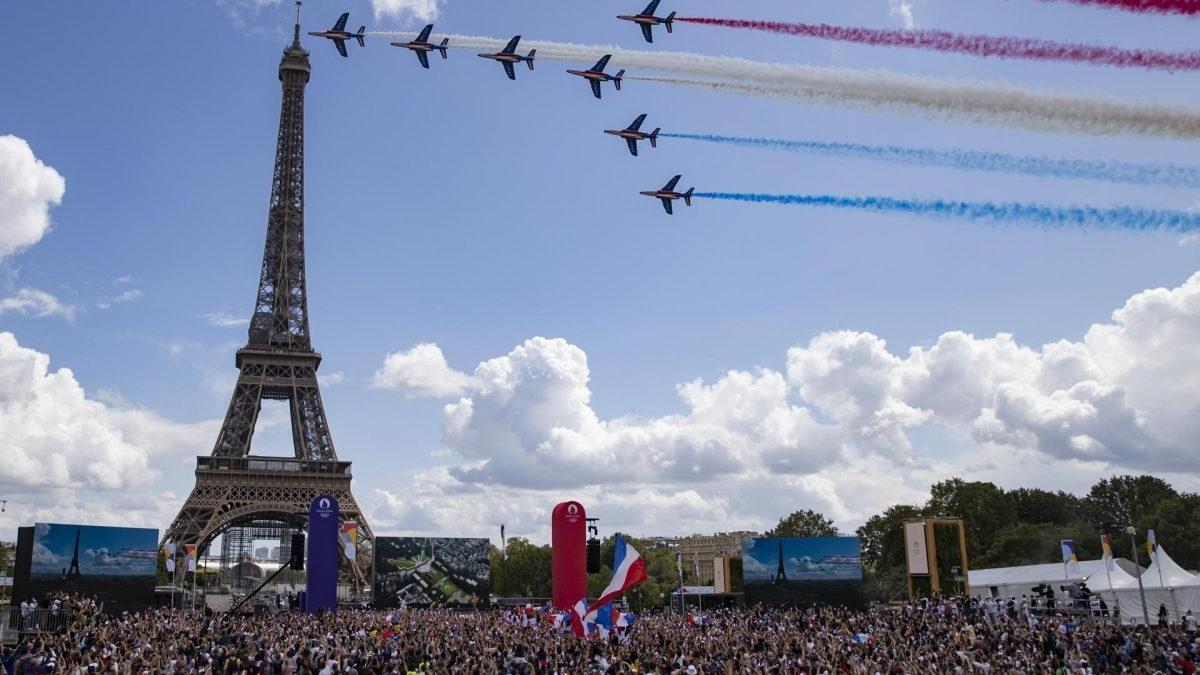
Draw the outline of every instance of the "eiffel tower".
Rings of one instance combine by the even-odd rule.
[[[320,396],[317,373],[322,357],[311,347],[305,277],[304,238],[303,112],[305,87],[310,77],[309,53],[300,45],[299,0],[293,42],[284,50],[278,73],[282,86],[282,99],[264,253],[254,310],[250,320],[247,345],[236,352],[237,383],[211,455],[197,457],[196,485],[164,535],[164,541],[196,545],[200,551],[219,534],[232,527],[265,521],[282,522],[287,527],[304,527],[312,498],[325,493],[338,499],[343,520],[357,521],[360,540],[374,537],[351,492],[351,463],[337,457]],[[251,455],[251,442],[263,399],[288,402],[295,458]]]
[[[73,556],[69,568],[64,572],[64,577],[68,579],[76,579],[81,576],[79,560],[80,528],[77,528],[74,546]]]

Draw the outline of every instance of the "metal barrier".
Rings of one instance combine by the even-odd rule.
[[[68,612],[46,608],[39,608],[31,610],[23,610],[18,606],[2,606],[0,610],[0,641],[9,644],[16,642],[22,634],[55,633],[63,631],[68,625]]]

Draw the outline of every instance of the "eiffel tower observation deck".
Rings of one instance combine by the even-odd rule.
[[[278,72],[283,91],[262,265],[246,346],[236,352],[237,382],[222,426],[210,455],[197,457],[196,484],[163,538],[178,545],[194,544],[202,549],[228,528],[271,522],[286,528],[304,528],[310,502],[318,495],[329,494],[339,501],[343,521],[357,521],[360,539],[372,539],[371,531],[351,492],[351,462],[338,459],[321,398],[317,376],[322,357],[311,345],[305,270],[304,205],[304,93],[311,74],[309,54],[300,44],[299,1],[293,42],[284,49]],[[286,401],[289,410],[294,453],[293,457],[259,456],[252,454],[252,438],[263,400]]]

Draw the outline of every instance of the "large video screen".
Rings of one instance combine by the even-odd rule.
[[[462,607],[487,605],[490,592],[490,580],[489,543],[487,539],[459,538],[377,537],[374,544],[374,600],[377,607],[420,606],[437,605]]]
[[[863,605],[861,551],[858,537],[814,537],[810,538],[748,538],[743,541],[743,576],[747,603],[756,603],[803,606],[817,604],[838,605],[856,607]]]
[[[49,523],[35,523],[27,593],[37,597],[43,597],[59,592],[88,595],[95,598],[111,610],[132,609],[150,606],[153,602],[157,563],[157,529],[129,528]]]

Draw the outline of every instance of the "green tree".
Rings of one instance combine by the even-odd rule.
[[[538,546],[521,537],[512,537],[507,540],[507,559],[503,559],[498,548],[492,546],[489,552],[489,558],[491,567],[492,593],[501,597],[548,598],[552,595],[551,578],[551,548],[547,545]]]
[[[927,514],[953,516],[963,518],[969,560],[983,554],[995,532],[1007,526],[1018,523],[1015,508],[1003,490],[991,482],[969,482],[954,478],[935,483],[931,488],[931,495],[925,509]]]
[[[1061,561],[1061,540],[1074,539],[1080,559],[1100,557],[1099,535],[1086,524],[1078,521],[1068,525],[1058,525],[1051,523],[1019,523],[1010,525],[998,531],[989,539],[987,550],[973,562],[973,567],[1005,567]]]
[[[1165,500],[1179,496],[1172,486],[1161,479],[1147,475],[1136,476],[1124,475],[1101,480],[1092,486],[1084,502],[1089,522],[1099,530],[1113,534],[1121,532],[1128,525],[1139,525],[1146,519],[1152,517],[1159,504]]]
[[[830,537],[838,535],[838,531],[832,520],[817,512],[808,509],[804,509],[793,513],[781,519],[777,525],[766,533],[766,537]]]
[[[1075,523],[1082,518],[1082,501],[1079,497],[1062,491],[1052,492],[1035,488],[1020,488],[1006,493],[1013,506],[1016,521],[1020,523],[1047,523],[1064,526]]]
[[[1185,493],[1178,496],[1166,498],[1158,503],[1150,516],[1139,521],[1139,530],[1155,529],[1156,539],[1176,562],[1187,569],[1195,569],[1200,567],[1200,494]],[[1121,537],[1126,542],[1128,537]]]
[[[904,521],[922,516],[922,511],[919,507],[908,505],[893,505],[880,514],[871,517],[855,532],[860,539],[866,592],[870,599],[889,600],[906,587],[905,580],[907,572],[903,527]]]

